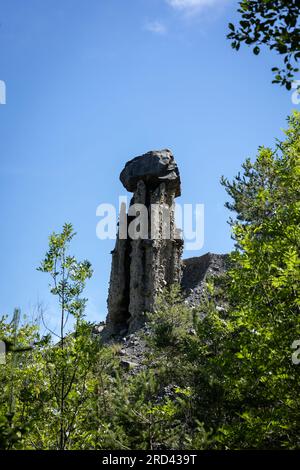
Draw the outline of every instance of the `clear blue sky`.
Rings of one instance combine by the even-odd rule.
[[[226,36],[228,22],[236,19],[237,1],[226,0],[1,0],[0,17],[0,79],[5,80],[7,88],[7,105],[0,105],[0,131],[1,263],[0,312],[9,314],[17,305],[30,314],[38,299],[44,302],[49,318],[55,313],[55,304],[47,292],[48,276],[35,270],[47,248],[47,239],[50,232],[59,230],[65,221],[72,222],[77,232],[72,251],[77,257],[90,259],[94,268],[94,276],[86,288],[88,318],[95,321],[104,319],[113,241],[101,241],[96,238],[96,207],[103,202],[117,203],[119,196],[127,193],[117,178],[126,160],[151,149],[172,148],[182,175],[182,202],[205,204],[205,245],[200,252],[187,253],[186,256],[198,256],[208,251],[227,252],[232,246],[225,207],[226,195],[218,180],[222,174],[231,177],[237,173],[243,160],[248,156],[255,157],[258,145],[272,145],[285,126],[285,119],[292,109],[291,94],[272,84],[271,66],[276,65],[276,58],[269,52],[256,57],[246,48],[237,53],[232,50]],[[188,6],[199,2],[199,9]]]

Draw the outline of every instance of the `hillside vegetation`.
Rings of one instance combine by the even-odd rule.
[[[158,299],[156,312],[150,315],[147,329],[140,333],[147,346],[141,370],[133,371],[122,367],[119,354],[121,345],[116,342],[103,344],[93,325],[85,319],[85,300],[82,296],[86,281],[93,275],[89,261],[79,262],[68,253],[74,233],[72,226],[67,223],[60,234],[51,234],[49,248],[39,270],[51,277],[51,293],[56,297],[60,329],[42,337],[38,325],[21,319],[17,308],[11,323],[4,317],[0,322],[0,336],[6,343],[6,363],[0,365],[0,448],[5,449],[257,449],[300,449],[299,423],[300,419],[300,299],[299,295],[300,191],[300,113],[295,112],[288,120],[288,127],[283,141],[277,142],[274,149],[260,147],[255,161],[246,160],[241,171],[232,182],[223,177],[222,182],[230,198],[227,207],[235,216],[230,221],[236,249],[230,254],[230,267],[225,274],[206,283],[204,301],[193,309],[185,302],[179,287],[175,285]],[[67,332],[70,319],[75,323],[72,333]]]

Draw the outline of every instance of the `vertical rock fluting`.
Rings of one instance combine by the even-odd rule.
[[[180,195],[180,177],[177,165],[170,150],[149,152],[128,162],[121,173],[120,179],[125,188],[133,194],[127,216],[121,213],[119,229],[115,247],[112,253],[112,263],[108,301],[108,310],[107,325],[112,333],[118,333],[123,330],[133,331],[141,327],[145,320],[144,313],[153,311],[157,294],[165,287],[181,280],[181,258],[183,243],[180,234],[175,225],[175,198]],[[146,214],[146,224],[138,224],[138,219],[141,213]],[[136,223],[139,235],[132,237],[131,228]],[[124,235],[124,227],[121,222],[127,221],[127,228]]]

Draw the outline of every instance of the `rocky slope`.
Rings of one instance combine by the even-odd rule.
[[[184,297],[186,302],[192,307],[199,305],[204,295],[204,285],[209,276],[215,277],[224,273],[227,268],[228,255],[220,254],[207,253],[199,257],[195,257],[183,260],[183,273],[181,283]],[[106,335],[105,324],[100,326],[101,336],[105,342],[111,342],[120,344],[119,356],[121,365],[130,373],[135,373],[141,370],[145,367],[144,363],[146,350],[145,337],[149,334],[147,324],[136,331],[129,334],[125,329],[118,334],[113,336]]]

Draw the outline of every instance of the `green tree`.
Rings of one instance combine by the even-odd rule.
[[[240,7],[238,10],[241,16],[237,29],[233,23],[229,23],[230,32],[227,37],[232,40],[232,47],[238,51],[242,43],[252,47],[254,54],[259,55],[262,46],[265,46],[281,55],[283,59],[284,65],[282,69],[275,67],[271,70],[276,74],[273,83],[278,83],[290,90],[295,76],[299,70],[296,65],[300,57],[300,27],[299,23],[300,11],[300,5],[298,0],[243,0],[239,3]]]
[[[69,446],[75,429],[76,416],[87,398],[89,389],[89,380],[92,366],[97,356],[99,345],[92,335],[92,326],[84,320],[84,311],[87,299],[81,297],[87,279],[91,278],[92,272],[91,264],[87,261],[79,262],[74,257],[68,254],[69,245],[75,234],[71,224],[65,224],[61,233],[53,233],[49,239],[49,249],[43,261],[38,269],[43,272],[50,274],[52,282],[51,286],[51,293],[57,297],[60,311],[60,325],[58,334],[52,331],[53,335],[58,337],[58,342],[55,346],[51,346],[45,353],[45,366],[52,394],[47,411],[53,414],[49,422],[55,433],[58,427],[58,437],[57,448],[63,450]],[[66,336],[66,330],[71,315],[75,320],[74,331]],[[42,435],[40,445],[45,445]]]
[[[85,320],[84,311],[86,300],[80,297],[86,281],[91,275],[91,267],[87,261],[79,262],[68,254],[69,245],[74,235],[72,227],[65,224],[62,233],[50,235],[49,249],[39,269],[43,272],[49,273],[52,281],[50,290],[58,299],[60,324],[59,331],[52,331],[46,336],[41,338],[37,324],[30,325],[26,319],[20,322],[20,311],[16,309],[13,320],[9,323],[7,318],[0,319],[0,337],[6,344],[6,362],[0,365],[0,448],[7,449],[82,449],[120,448],[120,442],[126,439],[126,432],[114,417],[119,414],[124,403],[113,400],[114,394],[123,397],[125,392],[124,383],[116,378],[119,368],[119,363],[116,359],[117,348],[113,346],[103,346],[93,325]],[[46,326],[43,311],[39,306],[39,315]],[[67,325],[72,316],[75,321],[71,328]]]
[[[232,183],[223,178],[223,184],[234,202],[227,207],[237,212],[237,218],[232,223],[233,232],[237,245],[237,251],[231,256],[235,266],[230,271],[230,318],[227,322],[230,332],[225,344],[227,349],[220,361],[227,373],[227,396],[240,405],[238,416],[226,430],[233,444],[242,437],[245,446],[251,446],[300,448],[297,427],[300,418],[299,385],[299,370],[292,360],[292,343],[300,337],[300,298],[299,294],[300,278],[300,184],[300,113],[295,112],[289,119],[289,128],[286,133],[286,141],[278,143],[275,150],[261,147],[255,163],[245,162],[243,175],[238,175]]]
[[[0,365],[0,384],[1,388],[0,407],[0,449],[17,449],[26,447],[25,441],[28,437],[34,421],[34,416],[30,411],[30,403],[29,396],[35,400],[38,396],[40,379],[39,374],[39,361],[37,360],[40,353],[40,349],[44,347],[49,338],[40,338],[37,327],[20,320],[20,309],[15,309],[12,321],[9,322],[5,316],[0,319],[0,336],[6,345],[6,352],[5,363]]]

